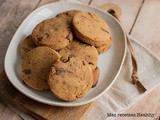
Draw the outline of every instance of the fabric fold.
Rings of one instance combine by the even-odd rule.
[[[116,118],[114,117],[109,117],[109,113],[116,114],[120,113],[122,112],[130,107],[135,103],[141,99],[150,92],[158,86],[160,85],[160,60],[152,53],[146,48],[144,47],[131,37],[129,37],[133,46],[138,65],[139,71],[138,70],[139,76],[139,78],[144,86],[148,89],[145,93],[139,93],[138,89],[132,84],[131,79],[131,73],[132,69],[131,64],[131,60],[130,55],[128,51],[127,52],[126,58],[122,69],[119,76],[113,86],[101,97],[96,101],[94,106],[93,107],[89,112],[86,117],[86,120],[91,120],[89,119],[96,120],[106,120]]]

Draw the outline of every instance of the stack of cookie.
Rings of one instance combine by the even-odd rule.
[[[99,68],[97,67],[98,61],[98,54],[106,51],[111,45],[111,35],[108,27],[106,23],[98,16],[92,13],[76,10],[69,11],[58,14],[55,18],[51,18],[43,21],[36,26],[33,31],[32,34],[22,41],[21,48],[22,64],[21,71],[21,75],[23,80],[25,84],[32,88],[36,90],[46,90],[50,89],[55,96],[61,100],[70,101],[78,100],[79,99],[86,95],[90,88],[96,86],[99,76]]]

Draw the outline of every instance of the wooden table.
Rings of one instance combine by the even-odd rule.
[[[86,4],[90,4],[98,7],[105,3],[115,3],[119,5],[122,9],[122,15],[120,19],[120,21],[126,32],[127,32],[132,36],[137,39],[137,41],[144,45],[145,46],[150,50],[153,52],[160,58],[160,17],[159,13],[160,9],[160,0],[81,0]],[[0,71],[2,71],[4,62],[4,57],[8,46],[10,41],[16,30],[19,26],[21,23],[31,11],[44,4],[57,1],[58,0],[0,0]],[[159,115],[160,115],[160,85],[159,87],[155,89],[149,94],[130,108],[127,110],[123,112],[125,113],[138,113],[136,112],[145,113],[153,113]],[[0,119],[9,120],[21,120],[22,118],[11,110],[1,99],[0,102]],[[121,118],[116,118],[119,120]],[[138,118],[134,118],[132,119],[136,119]]]

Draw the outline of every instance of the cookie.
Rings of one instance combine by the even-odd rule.
[[[30,87],[36,90],[45,90],[49,89],[49,84],[48,86],[47,80],[49,75],[50,69],[53,63],[59,58],[60,58],[59,54],[54,50],[50,48],[43,46],[42,47],[38,47],[34,49],[27,53],[22,61],[21,71],[21,75],[24,82],[26,84]]]
[[[76,13],[80,12],[80,10],[68,10],[70,11],[66,11],[61,13],[56,16],[56,17],[60,17],[68,20],[69,23],[70,21],[71,23],[72,19]]]
[[[100,70],[97,66],[93,72],[93,77],[94,81],[92,87],[93,89],[97,84],[99,79],[100,71]]]
[[[31,35],[29,36],[25,39],[22,41],[21,46],[21,53],[22,59],[25,55],[25,54],[35,48],[36,46],[32,40],[32,36]]]
[[[40,46],[47,46],[55,50],[58,50],[63,48],[67,46],[73,39],[73,35],[71,30],[71,26],[66,19],[65,19],[58,17],[57,18],[53,18],[45,20],[38,24],[34,29],[32,33],[33,42],[37,45]]]
[[[112,40],[111,41],[111,36],[109,28],[105,21],[98,16],[92,13],[88,12],[80,12],[78,13],[74,16],[72,21],[73,27],[74,32],[77,37],[82,41],[87,43],[91,45],[98,46],[100,46],[107,43],[107,44],[110,44],[107,42],[111,42]]]
[[[97,50],[99,54],[100,54],[106,51],[110,48],[112,42],[109,42],[105,44],[100,46],[95,46],[95,47]]]
[[[73,40],[70,45],[69,44],[66,48],[62,49],[59,51],[57,52],[60,54],[62,62],[63,61],[67,61],[70,56],[79,57],[85,59],[91,67],[93,71],[95,69],[98,63],[98,53],[95,47],[78,41],[77,40]]]
[[[84,59],[76,57],[72,57],[67,60],[69,61],[62,62],[64,61],[59,61],[54,63],[52,68],[51,69],[48,82],[49,85],[51,90],[56,97],[62,100],[67,101],[72,101],[77,100],[85,96],[88,91],[89,91],[93,84],[93,76],[92,71],[90,67],[86,61]]]

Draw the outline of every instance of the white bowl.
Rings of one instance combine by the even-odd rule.
[[[8,48],[5,59],[5,70],[8,77],[11,83],[21,92],[25,95],[39,102],[46,104],[57,106],[65,106],[67,107],[83,105],[91,102],[95,100],[104,94],[113,84],[116,80],[116,79],[119,74],[125,59],[126,51],[126,40],[124,32],[121,26],[118,21],[113,18],[112,16],[107,13],[100,10],[91,6],[81,4],[65,2],[55,2],[57,3],[53,3],[45,5],[33,11],[22,23],[13,37]],[[56,98],[49,90],[47,91],[37,91],[30,88],[24,84],[23,85],[22,79],[20,75],[21,60],[20,49],[20,42],[25,38],[32,33],[33,28],[39,23],[44,20],[48,18],[54,17],[59,13],[69,10],[72,10],[75,9],[92,12],[98,15],[105,20],[111,30],[113,41],[112,45],[108,51],[104,53],[99,56],[99,61],[98,66],[100,69],[100,76],[99,81],[96,87],[93,88],[88,92],[86,96],[81,99],[77,101],[69,102],[62,101]]]

